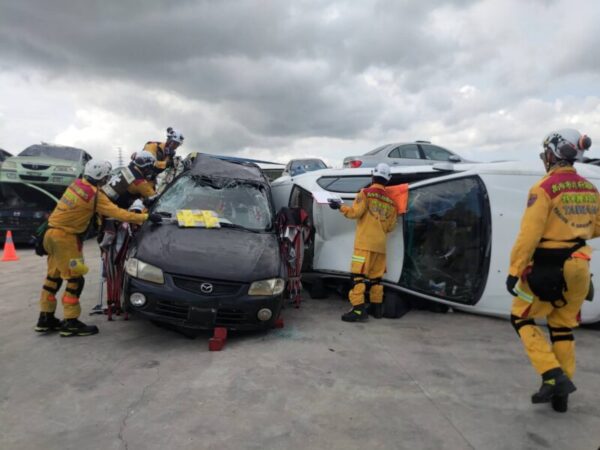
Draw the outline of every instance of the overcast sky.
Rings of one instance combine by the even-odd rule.
[[[337,167],[344,156],[360,154],[384,143],[425,139],[456,151],[465,157],[485,161],[511,158],[536,163],[544,134],[556,128],[573,127],[590,135],[595,143],[588,155],[600,158],[600,0],[491,0],[487,1],[367,0],[238,0],[0,0],[0,147],[16,153],[31,144],[46,141],[85,148],[96,157],[115,159],[118,146],[127,154],[140,149],[147,140],[164,140],[166,126],[178,127],[186,137],[181,152],[196,151],[246,156],[283,162],[295,157],[320,156]]]

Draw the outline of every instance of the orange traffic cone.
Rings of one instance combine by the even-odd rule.
[[[4,248],[3,255],[1,261],[15,261],[19,260],[13,241],[12,235],[12,231],[7,231]]]

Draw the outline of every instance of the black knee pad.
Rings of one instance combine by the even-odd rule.
[[[563,341],[574,341],[574,336],[572,332],[572,328],[566,327],[552,327],[548,324],[548,328],[550,332],[550,339],[552,343]]]
[[[511,316],[510,320],[512,325],[519,336],[520,337],[519,331],[523,326],[530,325],[535,325],[535,321],[532,319],[524,319],[517,317],[519,316],[512,315]]]
[[[84,277],[77,277],[79,278],[75,278],[67,279],[68,283],[74,284],[77,286],[73,288],[67,287],[65,291],[71,294],[75,297],[79,298],[82,292],[84,287],[85,281]]]
[[[47,276],[46,280],[50,282],[51,283],[55,283],[57,287],[52,287],[47,284],[44,284],[43,289],[50,293],[50,294],[54,295],[60,290],[63,281],[61,277],[55,278]]]

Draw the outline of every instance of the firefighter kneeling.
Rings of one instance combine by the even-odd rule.
[[[572,129],[564,129],[549,134],[543,142],[544,152],[540,155],[548,173],[530,189],[526,210],[523,217],[519,234],[512,249],[507,288],[514,297],[511,312],[511,321],[521,340],[532,365],[542,377],[542,386],[532,397],[532,403],[551,403],[555,411],[566,412],[568,395],[577,389],[572,381],[575,370],[575,344],[572,329],[578,326],[579,313],[590,287],[589,263],[591,251],[585,240],[600,236],[600,196],[595,186],[576,172],[573,165],[591,145],[591,139]],[[549,330],[551,345],[533,319],[546,318]]]
[[[35,328],[36,332],[60,331],[61,336],[84,336],[98,333],[97,326],[88,326],[78,320],[81,310],[79,301],[84,285],[84,276],[88,271],[83,258],[81,236],[87,229],[90,222],[97,214],[139,224],[148,219],[148,215],[131,213],[115,206],[99,188],[108,180],[112,168],[110,163],[91,161],[85,166],[83,178],[75,180],[66,190],[48,220],[48,229],[45,234],[43,244],[48,256],[47,276],[40,298],[40,316]],[[56,295],[64,280],[68,281],[62,300],[65,320],[61,321],[54,316],[56,308]],[[158,220],[155,216],[150,219]]]
[[[349,299],[352,305],[352,309],[341,317],[343,321],[352,322],[365,321],[369,318],[365,303],[365,294],[369,289],[370,311],[375,318],[381,318],[383,314],[383,286],[380,281],[386,270],[386,246],[387,234],[395,228],[397,219],[397,211],[395,203],[386,193],[385,186],[391,178],[390,168],[387,164],[379,163],[372,173],[372,184],[358,193],[353,205],[349,207],[333,201],[329,204],[332,209],[339,209],[346,218],[358,220],[355,237],[354,248],[351,265],[352,281],[353,286],[349,294]]]

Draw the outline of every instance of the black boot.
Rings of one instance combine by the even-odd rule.
[[[34,328],[36,332],[42,333],[52,331],[56,331],[60,330],[62,326],[62,322],[54,316],[54,312],[41,312],[36,326]]]
[[[350,311],[341,316],[342,321],[349,322],[364,322],[368,320],[368,314],[367,309],[364,303],[353,307]]]
[[[552,407],[554,411],[563,413],[567,412],[568,406],[568,394],[564,395],[556,395],[552,397],[551,402]]]
[[[379,319],[383,317],[383,304],[381,303],[371,303],[369,307],[369,314],[374,317],[374,318]]]
[[[95,334],[99,332],[98,328],[94,325],[87,325],[77,319],[66,319],[63,323],[60,333],[61,337],[82,336],[87,336]]]
[[[570,394],[576,390],[575,386],[562,370],[561,368],[554,368],[542,374],[543,381],[539,391],[532,395],[532,403],[537,404],[550,402],[554,396],[562,396]]]

